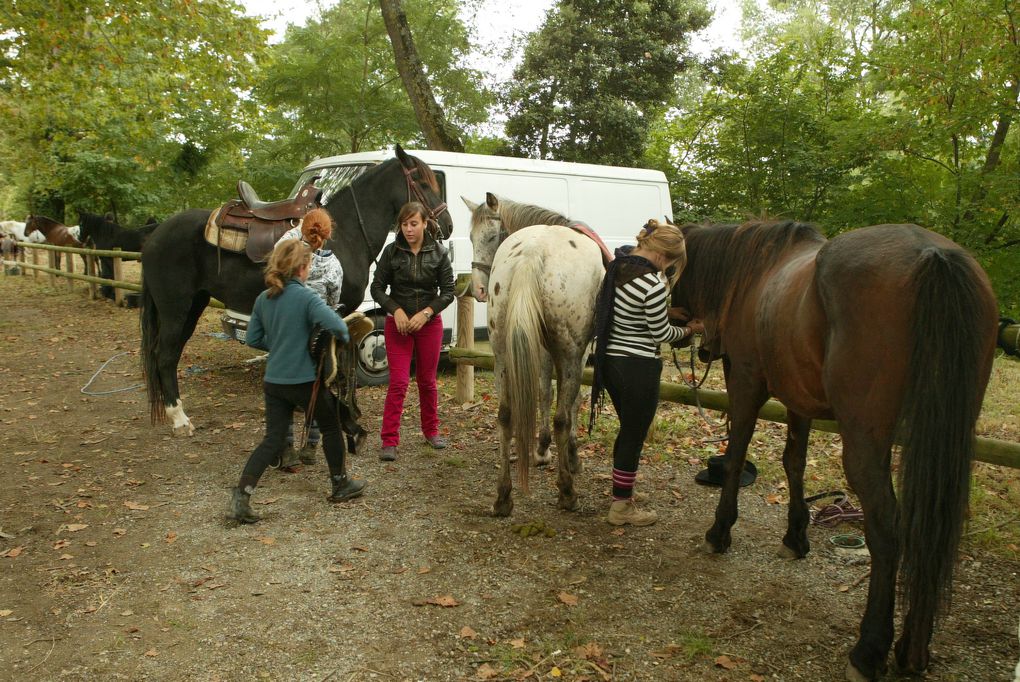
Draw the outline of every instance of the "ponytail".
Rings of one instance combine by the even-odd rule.
[[[273,298],[281,293],[289,280],[295,277],[302,266],[310,262],[311,256],[310,248],[304,241],[289,239],[278,244],[271,253],[269,260],[265,269],[264,280],[268,290],[268,297]]]

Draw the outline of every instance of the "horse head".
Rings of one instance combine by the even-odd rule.
[[[488,294],[487,287],[492,264],[497,250],[505,235],[499,211],[499,199],[493,193],[486,193],[485,203],[475,204],[465,197],[461,197],[471,212],[470,239],[473,247],[472,270],[472,286],[475,298],[480,302],[486,302]]]
[[[407,185],[407,202],[417,201],[427,208],[428,214],[425,218],[429,228],[436,239],[447,239],[452,234],[453,224],[446,203],[442,200],[439,183],[432,169],[424,162],[406,153],[398,143],[395,149],[396,156],[403,169]]]

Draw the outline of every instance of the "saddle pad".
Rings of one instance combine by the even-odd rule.
[[[216,223],[222,206],[212,212],[205,226],[204,237],[209,244],[232,252],[239,253],[245,252],[248,239],[248,230],[238,230],[227,227],[223,229]]]
[[[586,236],[596,243],[602,253],[603,265],[606,266],[615,258],[612,253],[594,230],[584,223],[579,221],[571,224],[568,227]]]

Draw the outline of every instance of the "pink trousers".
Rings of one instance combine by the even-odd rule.
[[[382,446],[399,446],[400,423],[406,394],[410,380],[410,364],[413,356],[416,370],[415,375],[419,396],[422,434],[427,438],[437,435],[439,426],[438,411],[437,369],[442,344],[443,326],[441,316],[437,315],[416,332],[405,335],[398,333],[393,316],[387,316],[384,331],[390,378],[384,408],[381,432]]]

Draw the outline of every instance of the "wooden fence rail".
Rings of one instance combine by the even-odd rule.
[[[19,261],[3,261],[4,268],[17,265],[23,269],[25,275],[42,273],[49,274],[55,286],[55,278],[60,277],[66,278],[70,287],[73,280],[83,281],[89,284],[90,294],[93,299],[98,298],[97,285],[104,285],[113,287],[115,291],[115,302],[119,305],[123,304],[123,291],[141,292],[142,288],[140,284],[122,280],[122,261],[140,261],[141,253],[117,249],[107,250],[18,242],[21,252]],[[97,259],[107,257],[113,259],[113,279],[104,278],[91,274],[97,271]],[[81,255],[86,263],[87,274],[74,273],[74,266],[70,254]],[[67,258],[67,272],[55,267],[54,254],[57,252],[69,254]],[[50,252],[50,266],[39,265],[36,261],[36,251]],[[224,309],[224,304],[213,297],[209,302],[209,306]],[[27,261],[28,250],[32,250],[32,264]]]
[[[695,398],[694,390],[684,385],[668,382],[660,382],[660,399],[691,405],[699,404],[704,408],[724,412],[729,410],[728,395],[723,391],[699,389]],[[975,458],[979,461],[1014,468],[1020,468],[1020,444],[991,438],[977,437],[975,444]],[[488,369],[493,369],[493,357],[491,353],[470,349],[454,347],[449,350],[449,357],[456,365],[465,364]],[[775,422],[786,423],[787,413],[785,406],[774,400],[770,400],[759,410],[759,418]],[[838,433],[838,425],[835,421],[825,420],[812,420],[812,429],[832,433]],[[592,377],[592,368],[586,368],[582,380],[584,384],[591,385]]]

